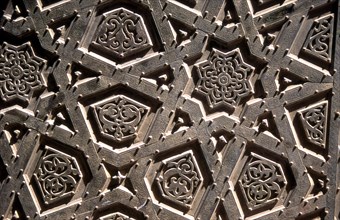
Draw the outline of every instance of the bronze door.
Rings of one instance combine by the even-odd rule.
[[[218,220],[257,219],[336,219],[340,218],[339,150],[340,90],[339,3],[335,0],[25,0],[2,0],[0,16],[0,214],[2,219],[135,219],[168,220],[183,219]]]

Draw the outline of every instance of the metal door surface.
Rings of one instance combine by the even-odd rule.
[[[340,89],[339,2],[335,0],[0,0],[0,215],[2,219],[93,219],[174,220],[178,219],[221,220],[254,219],[266,220],[281,219],[312,220],[310,219],[340,219],[339,129],[340,113]]]

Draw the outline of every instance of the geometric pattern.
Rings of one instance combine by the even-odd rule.
[[[103,101],[98,102],[92,105],[93,111],[96,119],[96,123],[100,130],[100,136],[106,136],[113,141],[118,141],[118,142],[133,138],[135,137],[138,128],[142,122],[143,118],[147,114],[148,108],[142,104],[135,101],[123,95],[118,95]]]
[[[76,189],[79,181],[82,176],[79,168],[75,159],[63,153],[53,149],[49,147],[46,147],[46,151],[43,158],[40,161],[35,171],[34,176],[35,180],[38,185],[44,200],[44,204],[49,204],[56,201],[72,195]]]
[[[30,43],[26,43],[19,46],[15,46],[4,42],[3,45],[0,56],[0,87],[1,97],[4,101],[8,101],[12,100],[16,98],[18,99],[27,100],[32,94],[36,90],[42,87],[43,80],[41,72],[45,65],[46,61],[39,57],[35,55],[31,46]]]
[[[325,146],[327,127],[326,128],[328,119],[327,115],[328,107],[328,103],[324,101],[325,102],[318,103],[314,105],[299,111],[299,113],[302,125],[305,132],[305,135],[309,142],[317,145],[324,148]]]
[[[0,213],[1,219],[199,219],[340,219],[339,145],[340,113],[340,37],[338,1],[258,0],[241,1],[237,0],[154,0],[150,1],[36,0],[26,1],[9,0],[0,2]]]
[[[132,54],[134,54],[138,51],[144,50],[150,48],[152,44],[143,21],[142,17],[128,10],[123,8],[119,8],[105,14],[105,19],[100,27],[99,31],[94,44],[98,47],[105,50],[118,58],[123,58]]]
[[[223,53],[220,51],[214,49],[208,61],[200,63],[198,68],[199,74],[198,91],[199,91],[206,95],[210,106],[214,107],[219,104],[233,105],[239,103],[242,97],[250,96],[249,95],[252,91],[252,87],[249,81],[249,75],[253,73],[253,68],[244,62],[241,55],[238,49],[227,53]]]
[[[332,45],[332,41],[333,25],[334,19],[332,15],[328,15],[326,16],[316,20],[315,21],[304,44],[303,48],[305,52],[326,61],[330,61],[331,55]]]
[[[252,154],[250,161],[246,164],[239,180],[239,184],[242,191],[243,196],[245,197],[247,206],[251,210],[257,209],[264,206],[277,201],[281,196],[281,192],[285,190],[287,182],[280,165],[274,162],[264,158],[256,154]]]
[[[172,201],[181,205],[188,206],[193,202],[194,197],[197,192],[201,187],[202,183],[201,179],[202,179],[197,163],[194,157],[191,152],[186,152],[181,154],[163,161],[163,167],[156,180],[159,189],[162,193],[162,196]]]

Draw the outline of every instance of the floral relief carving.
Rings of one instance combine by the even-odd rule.
[[[315,105],[313,105],[309,107],[298,112],[299,113],[302,124],[304,131],[304,133],[309,142],[317,145],[324,148],[325,146],[327,119],[328,102],[324,101]]]
[[[284,189],[287,184],[287,182],[282,169],[280,165],[256,154],[252,153],[251,158],[247,163],[244,168],[239,180],[239,184],[241,188],[242,194],[244,195],[247,205],[250,210],[253,210],[266,205],[274,202],[280,199],[280,196]]]
[[[185,207],[189,207],[193,201],[196,193],[198,192],[201,187],[202,183],[202,177],[198,166],[196,160],[191,151],[188,151],[175,156],[163,161],[162,169],[157,179],[157,183],[158,187],[162,193],[162,196],[176,203]]]
[[[124,214],[117,212],[115,213],[114,213],[100,217],[99,220],[135,220],[135,218],[132,218]]]
[[[112,98],[102,101],[93,105],[97,123],[101,131],[101,134],[105,135],[111,139],[115,141],[119,142],[134,138],[136,135],[136,133],[149,109],[148,107],[127,97],[123,95],[117,95]]]
[[[15,99],[19,99],[26,100],[30,98],[34,90],[41,88],[43,84],[43,79],[41,73],[46,64],[45,60],[35,55],[31,46],[29,42],[19,46],[15,46],[5,42],[2,47],[0,51],[0,93],[2,100],[9,101]]]
[[[312,27],[305,42],[303,47],[304,51],[322,59],[329,62],[332,46],[333,25],[334,19],[332,15],[328,15],[326,16],[316,20],[312,26]]]
[[[220,104],[224,104],[231,107],[237,105],[243,97],[249,96],[252,92],[252,86],[249,79],[254,70],[254,68],[243,61],[240,51],[236,49],[227,53],[224,53],[214,48],[207,60],[197,64],[198,67],[199,77],[198,85],[196,87],[197,91],[200,92],[206,96],[209,102],[209,106],[212,108]]]
[[[139,15],[132,12],[124,8],[119,8],[109,12],[104,15],[104,20],[100,26],[98,34],[95,40],[95,45],[100,46],[113,55],[119,58],[123,58],[130,55],[143,50],[150,48],[152,45],[149,35],[146,28],[144,24],[143,18]]]
[[[48,204],[73,195],[77,186],[79,182],[82,177],[79,167],[76,160],[72,157],[66,154],[46,146],[46,150],[44,155],[39,162],[34,174],[34,177],[38,185],[43,197],[45,204]]]
[[[340,0],[0,0],[0,199],[0,220],[261,220],[340,220]]]

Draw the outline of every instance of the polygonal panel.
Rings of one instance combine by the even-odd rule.
[[[45,150],[43,157],[40,160],[34,172],[34,179],[39,188],[45,204],[50,204],[57,201],[73,196],[82,175],[77,162],[76,159],[64,153],[47,146],[46,145]]]
[[[340,216],[339,129],[340,110],[339,7],[337,0],[99,0],[2,0],[0,6],[0,219],[95,219],[173,220],[298,219],[318,219],[333,220]]]
[[[328,104],[327,100],[322,102],[318,103],[302,110],[298,111],[304,131],[306,139],[311,143],[324,148],[325,147],[326,135],[328,117],[327,114],[328,108]]]
[[[333,24],[334,20],[333,15],[327,15],[315,20],[310,30],[307,38],[305,42],[303,47],[303,51],[312,55],[318,58],[329,62],[331,58],[332,43],[333,35]]]
[[[225,53],[215,49],[211,53],[209,59],[198,64],[199,79],[197,87],[197,90],[205,95],[211,108],[221,104],[232,107],[238,104],[242,98],[249,96],[252,92],[252,86],[249,79],[254,70],[254,68],[244,62],[239,49],[238,49]]]
[[[155,206],[159,207],[163,212],[158,216],[165,219],[167,215],[177,218],[184,214],[185,218],[195,218],[197,210],[199,209],[202,197],[204,198],[211,182],[211,177],[206,166],[205,159],[200,150],[199,145],[195,140],[178,146],[170,152],[165,152],[159,153],[153,163],[151,163],[145,175],[145,182],[147,186],[148,192]]]
[[[41,72],[46,64],[45,60],[35,55],[31,46],[30,43],[27,43],[17,46],[12,45],[5,42],[2,46],[0,53],[0,90],[1,98],[5,101],[9,101],[14,99],[18,99],[27,100],[31,97],[34,91],[42,87],[44,83]]]
[[[95,37],[93,44],[99,48],[104,50],[117,58],[123,58],[140,51],[150,48],[152,45],[149,35],[144,24],[143,18],[139,15],[132,12],[124,8],[119,8],[108,12],[104,14],[105,19],[100,26],[98,33]]]
[[[202,176],[199,169],[197,162],[191,151],[188,151],[181,154],[174,156],[162,161],[163,165],[156,179],[158,187],[161,192],[163,197],[173,202],[182,206],[189,207],[195,197],[195,194],[199,191],[202,186]]]
[[[287,181],[284,174],[280,164],[273,161],[269,160],[254,153],[252,153],[242,172],[238,181],[240,187],[243,195],[246,201],[246,204],[250,210],[254,210],[262,207],[272,203],[276,203],[280,199],[282,193],[287,185]]]
[[[99,102],[92,105],[93,110],[96,117],[96,123],[100,130],[100,134],[111,139],[111,140],[119,142],[130,139],[135,137],[138,130],[143,121],[143,120],[149,109],[148,107],[129,98],[123,95],[118,95]]]

